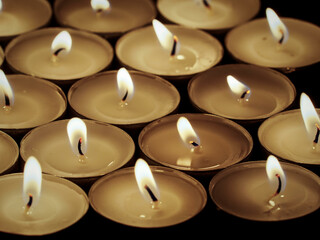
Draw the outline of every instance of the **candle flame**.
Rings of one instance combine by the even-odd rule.
[[[97,13],[104,12],[109,12],[111,10],[111,6],[109,1],[107,0],[91,0],[91,6],[93,10]]]
[[[154,30],[162,48],[169,52],[170,54],[170,56],[174,56],[178,54],[180,49],[180,43],[177,36],[173,34],[159,21],[155,19],[152,22]]]
[[[69,141],[71,148],[75,155],[79,156],[79,162],[83,162],[87,151],[87,129],[85,123],[79,118],[75,117],[70,120],[69,121],[67,125],[67,130]]]
[[[237,97],[238,101],[243,101],[241,100],[249,101],[249,99],[251,95],[251,91],[249,87],[232,76],[228,74],[227,78],[227,82],[232,93]]]
[[[136,181],[140,192],[145,200],[150,203],[154,205],[151,206],[155,207],[156,205],[155,204],[159,202],[160,196],[159,188],[157,186],[150,168],[146,161],[140,158],[136,161],[136,163],[134,169]]]
[[[300,99],[300,107],[302,116],[306,129],[307,134],[309,138],[313,141],[313,148],[315,148],[318,143],[318,141],[320,130],[320,121],[319,116],[310,99],[305,93],[302,93]]]
[[[14,94],[12,89],[10,85],[6,76],[2,70],[0,70],[0,91],[2,95],[1,97],[0,95],[0,102],[3,109],[8,110],[13,106],[14,102]]]
[[[72,39],[68,31],[61,31],[54,39],[51,46],[51,51],[54,58],[53,62],[54,61],[55,61],[57,56],[59,55],[60,56],[68,54],[70,52],[72,45]]]
[[[118,71],[117,76],[117,81],[118,93],[121,100],[121,103],[127,104],[133,97],[134,93],[134,87],[132,79],[128,71],[124,68],[120,68]]]
[[[198,147],[200,147],[200,139],[194,130],[188,119],[184,117],[180,117],[177,122],[177,129],[180,137],[183,142],[188,149],[189,147],[192,151],[193,150]]]
[[[283,191],[284,191],[286,184],[286,178],[283,170],[279,162],[275,156],[271,155],[270,155],[267,160],[266,165],[266,171],[269,182],[272,188],[276,189],[276,195]]]
[[[39,201],[41,191],[42,177],[42,172],[40,164],[37,159],[33,156],[30,156],[26,162],[24,167],[23,182],[23,200],[28,208],[33,207],[37,205]],[[30,201],[31,198],[31,203]]]
[[[274,11],[273,9],[269,8],[266,9],[266,14],[268,22],[271,32],[273,36],[279,44],[283,44],[286,43],[289,37],[289,33],[287,28]]]

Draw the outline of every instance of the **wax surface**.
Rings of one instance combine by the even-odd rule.
[[[15,99],[14,104],[9,111],[2,108],[0,110],[0,129],[23,129],[32,128],[52,121],[58,118],[65,112],[67,103],[66,102],[66,98],[62,90],[52,83],[34,77],[12,74],[14,75],[7,75],[7,78],[13,90]],[[0,102],[5,102],[2,99]]]
[[[260,127],[258,131],[258,136],[261,144],[265,148],[270,152],[284,159],[289,160],[300,163],[315,164],[320,164],[320,149],[318,145],[316,149],[312,149],[313,144],[313,140],[308,137],[304,123],[302,118],[300,108],[295,110],[288,111],[280,113],[265,121]],[[318,116],[320,114],[320,110],[317,109]]]
[[[87,127],[87,132],[88,146],[86,156],[86,163],[80,163],[78,156],[74,154],[71,148],[67,134],[67,126],[68,120],[63,120],[48,124],[36,129],[28,134],[21,142],[21,157],[25,160],[30,156],[35,156],[39,161],[44,172],[60,176],[72,178],[101,176],[122,166],[130,160],[134,153],[134,144],[130,136],[120,129],[114,126],[87,120],[84,121]]]
[[[189,27],[198,28],[208,30],[218,30],[230,28],[247,21],[258,13],[260,6],[260,0],[247,0],[243,1],[233,0],[218,0],[210,2],[210,9],[206,8],[202,1],[170,0],[159,0],[157,4],[158,9],[163,16],[172,22]]]
[[[181,44],[179,53],[175,58],[170,58],[170,53],[166,52],[161,46],[155,34],[154,30],[151,26],[132,31],[122,36],[118,41],[116,45],[116,54],[122,64],[138,70],[162,76],[174,77],[189,76],[206,70],[217,64],[221,59],[223,55],[223,49],[219,41],[207,33],[197,30],[174,25],[165,25],[169,30],[179,38]]]
[[[235,58],[244,62],[251,63],[257,65],[276,68],[282,68],[288,70],[310,65],[320,61],[320,50],[317,46],[320,41],[320,28],[313,24],[304,21],[288,18],[281,18],[281,19],[287,27],[289,32],[289,38],[287,42],[280,47],[277,42],[272,36],[266,19],[257,19],[235,28],[228,33],[225,41],[227,49]]]
[[[5,37],[12,37],[16,35],[24,33],[38,28],[48,23],[51,17],[52,13],[51,6],[47,1],[43,0],[25,1],[27,0],[2,0],[3,9],[0,13],[0,38]]]
[[[275,221],[284,220],[301,217],[314,211],[320,207],[320,181],[319,177],[310,171],[296,165],[280,162],[287,179],[285,190],[272,200],[277,204],[274,209],[267,203],[275,191],[269,184],[265,168],[266,161],[255,161],[235,165],[218,173],[212,180],[210,184],[209,190],[211,197],[218,207],[229,213],[246,219],[262,221]]]
[[[0,177],[0,189],[1,193],[0,204],[0,231],[24,235],[41,235],[53,233],[69,226],[78,221],[86,212],[89,206],[87,197],[81,188],[67,180],[49,175],[43,174],[42,187],[40,199],[38,205],[33,207],[31,215],[26,215],[24,211],[25,204],[22,199],[23,174],[18,173],[16,174],[11,174]]]
[[[113,36],[114,35],[119,35],[134,28],[150,23],[152,19],[156,17],[156,11],[153,5],[147,0],[138,0],[134,1],[130,0],[124,0],[110,1],[111,7],[110,12],[97,14],[91,7],[90,1],[84,0],[79,0],[75,1],[71,0],[67,1],[63,0],[55,2],[54,10],[58,20],[63,25],[68,26],[84,30]]]
[[[188,88],[189,96],[194,104],[203,111],[232,119],[239,119],[243,120],[254,119],[261,119],[266,118],[288,107],[293,101],[296,95],[295,87],[287,77],[276,71],[251,65],[239,64],[230,64],[216,67],[212,69],[194,77],[190,82]],[[251,95],[248,101],[238,102],[239,96],[235,96],[231,91],[227,81],[227,75],[231,75],[249,87],[251,92]]]
[[[6,49],[6,58],[10,66],[16,70],[23,73],[43,78],[57,80],[65,80],[76,79],[91,75],[100,71],[108,66],[112,60],[113,56],[113,50],[111,46],[107,41],[96,35],[80,31],[70,29],[56,28],[46,28],[29,33],[18,37],[9,44]],[[56,62],[52,62],[51,44],[56,35],[63,30],[67,30],[70,34],[72,39],[72,47],[68,55],[62,56],[58,55],[58,59]]]
[[[179,94],[175,87],[163,79],[152,75],[131,71],[129,72],[133,81],[134,87],[134,94],[132,99],[126,106],[122,107],[120,105],[121,100],[118,94],[117,83],[117,71],[108,71],[88,78],[78,82],[71,88],[68,96],[71,107],[80,114],[88,118],[114,124],[131,124],[146,123],[166,115],[175,110],[179,104],[180,98]]]
[[[102,178],[93,185],[89,193],[90,204],[100,214],[112,220],[126,225],[146,228],[157,227],[171,226],[187,220],[201,211],[206,202],[206,193],[201,184],[189,176],[180,172],[174,170],[161,167],[151,167],[152,172],[160,192],[160,203],[158,209],[152,209],[151,204],[144,199],[140,193],[135,178],[133,168],[127,168],[119,170]]]
[[[239,125],[229,120],[210,115],[200,114],[178,114],[165,117],[146,126],[142,131],[139,137],[139,145],[144,154],[153,160],[164,165],[183,170],[189,170],[204,171],[220,169],[226,167],[242,160],[248,156],[252,148],[252,139],[248,132]],[[176,125],[177,121],[180,116],[186,117],[199,137],[201,142],[202,149],[200,153],[194,152],[187,148],[180,138]]]
[[[17,160],[19,155],[19,148],[15,141],[8,135],[1,131],[0,132],[0,154],[1,158],[0,163],[0,174],[7,170],[9,168],[14,165],[14,164]]]

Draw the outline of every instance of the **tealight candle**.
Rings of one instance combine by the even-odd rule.
[[[217,116],[205,114],[178,114],[168,116],[155,121],[146,126],[139,135],[139,145],[141,150],[147,157],[156,162],[176,169],[188,171],[209,171],[224,168],[240,161],[246,158],[252,150],[253,144],[251,136],[244,128],[232,121]]]
[[[0,70],[0,89],[3,89],[3,94],[0,94],[1,97],[0,102],[1,106],[0,113],[0,129],[8,133],[13,136],[17,136],[20,134],[24,134],[29,130],[40,125],[50,122],[59,118],[65,113],[67,105],[67,101],[65,96],[61,89],[53,83],[37,78],[29,76],[17,74],[12,74],[5,76],[2,70]]]
[[[212,36],[202,31],[175,25],[164,25],[153,19],[154,27],[150,26],[131,31],[122,36],[116,43],[116,54],[121,64],[128,67],[161,76],[167,79],[185,79],[195,74],[206,70],[217,64],[221,59],[223,55],[223,48],[218,40]]]
[[[1,66],[3,62],[5,57],[4,52],[2,47],[0,45],[0,66]]]
[[[188,91],[190,99],[195,106],[202,111],[218,115],[224,117],[236,120],[260,120],[271,116],[287,108],[294,100],[296,95],[296,91],[294,86],[286,76],[274,70],[269,69],[252,65],[240,64],[229,64],[215,67],[192,78],[188,86]],[[249,91],[250,95],[245,93]]]
[[[68,99],[71,107],[78,115],[128,128],[141,127],[150,122],[171,113],[176,110],[180,101],[180,97],[178,92],[174,86],[160,77],[141,72],[133,71],[128,72],[123,68],[118,71],[109,71],[100,73],[81,80],[75,83],[70,89],[68,95]]]
[[[278,221],[292,219],[304,216],[319,209],[320,205],[320,178],[312,172],[304,168],[297,165],[281,162],[281,166],[283,170],[271,168],[267,174],[266,170],[266,161],[254,161],[252,162],[246,162],[234,165],[221,171],[214,176],[210,182],[209,191],[211,197],[214,202],[219,208],[228,213],[246,219],[260,221]],[[270,167],[279,166],[279,163]],[[281,172],[285,174],[280,175]]]
[[[0,165],[0,175],[4,174],[11,170],[16,163],[19,156],[19,148],[17,144],[10,136],[5,133],[1,131],[0,132],[0,154],[1,158]]]
[[[319,62],[320,58],[320,51],[317,47],[320,40],[320,28],[317,26],[311,23],[291,18],[281,18],[281,21],[275,14],[271,14],[270,18],[270,28],[267,19],[257,19],[239,26],[231,30],[227,35],[225,39],[226,47],[233,57],[243,62],[280,69],[284,71],[292,71],[298,68],[304,67]]]
[[[260,8],[260,0],[247,0],[243,1],[231,0],[218,1],[202,0],[191,1],[177,0],[161,0],[157,2],[157,7],[161,15],[172,22],[188,27],[198,28],[212,32],[224,31],[247,21],[255,16],[258,12]]]
[[[145,163],[136,164],[136,168],[143,167],[135,172],[139,175],[135,177],[134,168],[123,168],[107,175],[99,179],[91,188],[89,194],[90,203],[94,210],[105,217],[119,223],[131,226],[146,228],[162,227],[171,226],[188,220],[200,212],[205,206],[207,199],[206,191],[198,181],[191,177],[181,172],[168,168],[156,166],[151,166],[149,170],[146,170]],[[154,176],[154,180],[149,178]]]
[[[104,0],[105,1],[91,0],[91,5],[89,0],[80,0],[76,1],[70,0],[58,0],[60,1],[55,1],[54,8],[55,15],[58,22],[59,23],[64,26],[71,27],[96,33],[108,38],[118,36],[132,29],[140,27],[149,23],[156,17],[156,10],[152,2],[148,0],[137,0],[139,1],[124,0],[110,1]]]
[[[87,212],[89,205],[87,196],[81,188],[67,180],[50,175],[45,174],[41,174],[41,168],[38,162],[34,157],[30,157],[26,163],[24,175],[21,173],[9,174],[0,177],[0,190],[1,192],[0,203],[2,207],[0,210],[0,231],[8,233],[23,235],[42,235],[54,233],[68,227],[76,222]]]
[[[292,110],[279,113],[264,121],[259,128],[258,133],[259,140],[262,146],[269,152],[283,159],[305,164],[311,164],[320,165],[320,152],[318,146],[319,118],[320,109],[314,109],[312,105],[309,105],[311,102],[305,94],[302,94],[301,99],[303,103],[301,106],[301,110],[299,109]],[[304,122],[303,118],[307,118]]]
[[[12,38],[17,35],[39,28],[49,23],[52,15],[51,5],[45,0],[26,1],[24,0],[0,0],[0,40],[3,41],[8,40]]]
[[[90,120],[81,120],[75,117],[76,121],[72,121],[74,125],[67,128],[69,120],[62,120],[53,122],[34,129],[27,134],[21,141],[20,154],[24,161],[30,156],[35,156],[41,164],[43,172],[62,177],[68,178],[80,184],[84,187],[88,185],[98,177],[115,170],[126,164],[133,156],[135,149],[134,143],[130,136],[122,130],[114,126]]]
[[[7,63],[16,71],[21,72],[26,74],[43,78],[62,84],[84,77],[91,75],[104,69],[109,66],[113,58],[113,50],[110,44],[104,39],[94,34],[76,30],[58,28],[46,28],[21,35],[10,42],[7,46],[5,52]],[[65,32],[61,36],[60,33],[65,29],[69,34]]]

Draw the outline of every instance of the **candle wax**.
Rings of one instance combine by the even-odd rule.
[[[272,36],[266,19],[257,19],[235,28],[228,33],[225,40],[227,49],[237,59],[245,62],[263,66],[284,69],[288,70],[313,64],[320,61],[320,51],[317,47],[320,40],[320,28],[317,26],[310,23],[299,20],[288,18],[281,18],[281,19],[287,27],[289,32],[289,39],[285,44],[279,45],[276,40]]]
[[[142,151],[150,158],[155,161],[165,165],[183,170],[189,170],[204,171],[220,169],[233,164],[246,158],[252,149],[252,139],[248,132],[239,125],[229,120],[210,115],[200,114],[181,114],[181,116],[185,116],[190,122],[194,130],[200,138],[201,144],[201,148],[200,152],[196,151],[192,152],[189,148],[187,148],[180,138],[176,124],[180,114],[169,116],[156,121],[146,126],[140,134],[139,139],[139,144]]]
[[[260,0],[248,0],[244,1],[232,0],[220,0],[212,2],[209,9],[205,7],[202,1],[195,1],[173,0],[161,0],[157,2],[157,6],[161,14],[170,21],[189,27],[198,28],[208,30],[219,30],[231,28],[248,20],[258,13],[260,6]]]
[[[0,129],[23,129],[32,128],[54,120],[61,116],[66,111],[66,99],[61,89],[49,82],[29,76],[12,74],[14,75],[7,75],[8,80],[13,90],[15,99],[13,105],[10,110],[0,109]]]
[[[19,154],[19,148],[16,142],[8,135],[0,131],[0,154],[1,158],[0,165],[0,174],[1,174],[14,165],[18,158]]]
[[[165,25],[171,32],[177,36],[180,42],[180,51],[175,57],[170,57],[170,53],[164,50],[161,46],[152,27],[147,27],[132,31],[122,36],[118,41],[116,45],[116,53],[118,58],[123,65],[146,72],[162,76],[173,77],[184,77],[193,75],[206,70],[215,65],[220,61],[223,55],[223,49],[219,41],[210,35],[199,30],[186,28],[174,25]]]
[[[275,221],[295,218],[303,216],[318,209],[320,205],[320,180],[318,176],[308,170],[293,164],[281,163],[287,179],[284,191],[272,199],[275,203],[274,209],[267,203],[276,190],[270,187],[265,168],[265,161],[255,161],[235,165],[218,173],[212,180],[210,184],[209,191],[212,198],[218,207],[231,214],[247,219],[262,221]]]
[[[68,96],[71,107],[80,114],[88,118],[119,125],[128,124],[145,123],[161,117],[168,114],[177,108],[180,99],[178,91],[168,82],[156,76],[148,74],[131,71],[129,72],[133,81],[134,87],[134,94],[132,99],[124,106],[120,106],[121,99],[118,94],[117,83],[117,71],[107,71],[77,82],[70,90]]]
[[[86,194],[76,185],[66,180],[49,175],[43,174],[41,194],[38,205],[32,208],[30,216],[25,214],[25,204],[22,198],[23,175],[19,173],[17,174],[11,174],[0,177],[0,188],[1,194],[0,203],[1,207],[0,212],[0,231],[24,235],[42,235],[56,232],[71,225],[80,219],[86,212],[88,208],[88,200]]]
[[[159,167],[151,167],[152,172],[160,192],[160,202],[157,209],[153,209],[151,203],[147,202],[142,196],[139,191],[132,168],[121,169],[102,178],[95,183],[90,190],[89,195],[90,202],[93,208],[102,215],[112,220],[126,225],[149,228],[154,227],[161,227],[173,225],[187,220],[195,215],[202,210],[206,202],[206,194],[204,189],[201,184],[187,175],[170,169]]]
[[[43,78],[55,80],[65,80],[76,79],[91,75],[103,69],[109,65],[113,57],[113,50],[111,46],[107,41],[96,35],[80,31],[58,28],[48,28],[39,30],[26,34],[20,36],[10,42],[6,49],[6,58],[10,66],[16,70],[23,73]],[[56,62],[52,61],[51,44],[56,35],[63,30],[67,30],[70,34],[72,39],[72,47],[69,53],[64,56],[58,56]]]
[[[266,120],[260,127],[258,131],[258,136],[261,144],[270,152],[284,159],[289,160],[300,163],[315,164],[320,164],[320,148],[313,149],[313,141],[308,138],[307,132],[302,118],[300,108],[295,110],[287,111],[273,116],[273,117]],[[320,114],[320,110],[318,108],[316,113]]]
[[[204,111],[232,119],[250,120],[255,119],[260,119],[268,117],[288,107],[293,101],[296,95],[295,87],[287,77],[278,72],[273,70],[252,65],[240,64],[231,64],[216,67],[194,77],[189,83],[188,89],[189,95],[192,101],[196,106]],[[249,87],[251,92],[250,98],[246,101],[239,102],[239,96],[235,96],[232,92],[227,82],[227,75],[231,75]]]
[[[68,120],[62,120],[47,124],[32,131],[21,140],[21,157],[25,160],[30,156],[35,156],[40,162],[43,172],[50,173],[59,176],[72,178],[101,176],[122,166],[131,159],[134,153],[134,144],[130,136],[120,129],[113,126],[89,120],[84,121],[87,127],[87,134],[88,144],[85,163],[79,162],[79,156],[73,153],[67,133],[67,124]]]

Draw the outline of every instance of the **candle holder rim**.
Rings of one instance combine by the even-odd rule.
[[[3,49],[1,45],[0,48],[0,67],[1,67],[5,59],[5,54]]]
[[[14,148],[15,154],[14,158],[10,161],[9,166],[8,164],[2,172],[0,172],[0,176],[5,173],[6,173],[6,171],[15,165],[15,164],[18,160],[19,156],[19,147],[16,141],[8,134],[0,130],[0,136],[6,139],[9,144]]]
[[[45,77],[39,76],[33,73],[23,71],[20,66],[16,66],[16,64],[12,64],[12,60],[10,59],[9,54],[12,49],[26,38],[28,39],[36,37],[41,34],[49,32],[51,34],[55,33],[57,34],[62,31],[66,30],[66,31],[70,32],[71,36],[74,34],[81,36],[85,36],[89,39],[93,39],[101,45],[108,54],[106,55],[109,61],[105,61],[101,67],[96,71],[96,73],[101,71],[109,67],[112,62],[114,58],[114,50],[109,41],[106,39],[94,33],[88,32],[66,27],[48,27],[44,28],[36,29],[35,30],[22,34],[12,39],[7,45],[4,52],[7,62],[9,66],[13,71],[21,74],[28,75],[51,81],[58,82],[66,82],[80,79],[92,75],[63,78],[59,78],[47,76]],[[50,50],[50,43],[48,46],[48,50]]]
[[[189,31],[193,31],[197,32],[208,39],[210,39],[218,49],[219,50],[216,50],[217,57],[210,65],[206,70],[218,64],[222,61],[223,56],[224,52],[224,48],[218,39],[214,36],[205,31],[198,29],[193,28],[179,25],[175,24],[165,24],[163,25],[169,28],[169,30],[173,30],[176,29],[185,29]],[[142,27],[141,27],[128,32],[123,35],[116,41],[115,48],[115,55],[117,59],[121,65],[126,67],[126,68],[135,70],[139,71],[143,71],[132,65],[134,64],[126,63],[120,56],[119,49],[123,41],[125,41],[127,37],[133,34],[136,34],[142,31],[148,31],[150,28],[153,32],[153,27],[149,25],[146,26]],[[172,81],[185,81],[185,80],[190,78],[196,74],[205,71],[205,70],[201,70],[203,71],[192,72],[194,73],[176,74],[164,74],[152,72],[148,72],[150,73]]]
[[[235,164],[224,169],[218,172],[210,181],[208,189],[209,194],[211,199],[218,208],[222,210],[231,215],[244,219],[253,221],[266,222],[284,221],[297,218],[297,216],[294,216],[290,218],[276,219],[267,219],[253,218],[241,215],[236,212],[227,209],[223,207],[221,203],[217,201],[213,195],[213,190],[215,186],[219,181],[223,179],[224,176],[231,174],[234,170],[241,169],[247,169],[259,167],[260,168],[266,168],[266,160],[256,160],[254,161],[248,161],[240,163]],[[305,175],[310,176],[314,182],[318,184],[320,190],[320,177],[312,171],[305,168],[296,164],[282,161],[279,161],[285,172],[289,169],[299,171],[299,173],[305,173]],[[319,210],[320,206],[320,201],[318,204],[318,208],[310,212],[298,216],[298,217],[302,217],[315,211]],[[265,176],[267,180],[267,173]]]
[[[274,119],[278,119],[277,118],[282,116],[300,113],[302,111],[299,109],[290,109],[292,110],[288,110],[280,112],[264,120],[259,127],[257,133],[258,138],[260,143],[265,150],[270,153],[275,155],[280,158],[286,161],[288,161],[294,163],[302,164],[306,166],[318,166],[320,163],[312,162],[305,162],[299,161],[296,159],[291,159],[286,155],[280,154],[277,150],[276,154],[263,140],[262,142],[264,133],[269,126],[270,122],[274,121]],[[320,108],[315,108],[316,112],[320,115]],[[302,115],[301,118],[302,120]]]
[[[162,165],[166,167],[169,167],[177,170],[189,172],[203,172],[214,171],[222,169],[227,166],[221,167],[216,167],[194,168],[186,167],[168,163],[156,159],[150,156],[143,146],[143,139],[145,134],[151,129],[157,126],[160,122],[165,120],[169,121],[173,119],[177,119],[182,116],[187,118],[191,116],[204,116],[208,118],[215,119],[219,119],[222,123],[226,123],[230,126],[233,127],[242,134],[247,141],[248,145],[247,147],[248,149],[246,154],[240,160],[239,158],[237,162],[241,161],[247,158],[250,154],[253,148],[253,139],[251,135],[244,127],[237,123],[229,119],[219,116],[211,114],[205,113],[180,113],[168,115],[164,117],[154,121],[145,126],[140,133],[138,139],[138,144],[143,154],[153,161]]]
[[[288,108],[292,105],[296,97],[297,93],[295,86],[292,82],[289,77],[280,72],[275,69],[269,68],[266,67],[242,62],[244,63],[235,63],[216,66],[203,72],[199,73],[192,77],[188,83],[187,88],[189,98],[192,104],[202,112],[215,115],[235,121],[240,121],[245,123],[252,122],[260,122],[278,113],[283,111]],[[290,100],[288,105],[281,109],[276,113],[271,115],[269,114],[260,115],[255,117],[247,118],[243,118],[235,116],[231,116],[226,114],[220,113],[211,112],[200,106],[196,103],[191,95],[192,86],[197,79],[201,79],[201,76],[207,74],[216,70],[217,69],[227,68],[229,67],[233,67],[246,68],[260,70],[272,73],[282,78],[288,86],[292,93],[292,97]]]
[[[88,196],[83,189],[76,184],[72,182],[69,180],[51,175],[50,174],[42,173],[42,179],[59,184],[63,185],[68,188],[69,192],[73,194],[75,192],[83,198],[83,206],[82,211],[79,211],[81,209],[78,209],[78,217],[71,222],[61,228],[57,229],[52,229],[51,231],[47,232],[43,232],[35,234],[25,233],[6,231],[1,230],[1,231],[12,234],[16,234],[22,236],[42,236],[55,233],[63,230],[71,226],[79,221],[88,211],[90,205]],[[17,173],[12,173],[1,176],[0,175],[0,180],[7,178],[21,178],[21,186],[22,184],[23,179],[23,175],[22,171]]]
[[[153,19],[156,18],[157,12],[156,8],[155,7],[151,2],[147,0],[143,0],[150,8],[149,7],[149,12],[150,16],[147,21],[146,20],[144,24],[128,29],[129,30],[111,32],[106,30],[107,31],[95,31],[87,29],[82,29],[82,28],[78,26],[74,26],[66,23],[60,19],[58,13],[58,9],[64,0],[56,0],[54,3],[53,10],[53,14],[58,23],[62,26],[79,30],[86,31],[108,38],[118,37],[128,32],[141,27],[144,27],[150,24]]]
[[[173,84],[162,77],[154,74],[131,69],[129,70],[128,70],[130,74],[135,75],[139,75],[141,76],[150,78],[150,80],[160,82],[158,83],[163,84],[167,86],[174,94],[174,96],[178,99],[175,99],[175,103],[170,112],[169,112],[165,115],[164,116],[166,116],[176,111],[179,106],[180,100],[181,102],[181,97],[179,92],[175,86]],[[71,101],[72,95],[76,90],[83,82],[90,81],[90,79],[107,75],[107,76],[112,75],[114,75],[114,80],[116,80],[116,75],[118,71],[119,70],[107,70],[109,71],[105,71],[94,74],[94,75],[83,78],[73,84],[70,88],[68,92],[68,101],[70,105],[71,108],[80,116],[84,118],[88,118],[92,120],[103,122],[102,120],[97,120],[93,118],[85,116],[86,115],[81,113],[76,109],[75,109]],[[149,123],[153,121],[157,120],[163,117],[163,116],[160,116],[152,120],[147,120],[131,123],[125,123],[105,122],[106,123],[111,124],[121,128],[135,129],[138,128],[143,127]]]
[[[127,132],[120,128],[111,124],[95,120],[87,119],[81,119],[87,124],[96,124],[101,125],[105,127],[111,128],[116,131],[117,131],[130,142],[131,147],[130,149],[126,149],[127,153],[127,159],[121,162],[121,164],[115,169],[111,171],[107,171],[102,169],[91,172],[85,174],[81,173],[81,174],[70,173],[53,168],[54,172],[48,171],[47,173],[43,168],[43,172],[57,177],[70,179],[71,180],[92,179],[103,176],[109,173],[114,171],[119,168],[123,167],[126,164],[133,158],[135,151],[135,145],[133,140]],[[63,119],[44,124],[31,130],[26,134],[24,136],[21,141],[20,146],[20,155],[23,162],[26,162],[28,155],[25,155],[24,150],[24,146],[26,139],[28,139],[30,135],[34,134],[35,131],[40,131],[45,128],[51,125],[56,125],[63,124],[67,127],[67,124],[70,119]],[[38,159],[41,165],[40,158]]]
[[[187,221],[202,211],[206,205],[208,197],[206,190],[202,184],[198,180],[191,176],[178,170],[162,166],[148,165],[153,173],[157,172],[158,173],[165,173],[165,172],[176,175],[182,178],[190,184],[196,187],[202,197],[202,202],[201,206],[199,210],[196,214],[174,224],[157,226],[136,226],[132,224],[126,223],[110,218],[99,211],[98,207],[93,203],[93,196],[92,198],[93,193],[97,187],[106,180],[113,177],[115,175],[122,174],[122,175],[130,173],[134,174],[134,167],[128,167],[119,169],[98,179],[90,188],[88,195],[90,206],[100,215],[115,222],[128,226],[135,227],[143,229],[149,228],[160,228],[172,226],[180,224]],[[137,191],[139,191],[138,186],[137,187]]]

